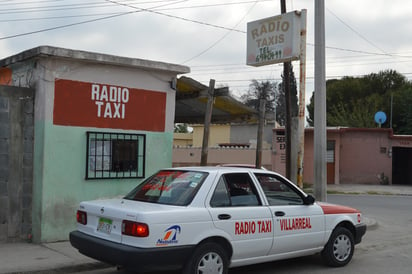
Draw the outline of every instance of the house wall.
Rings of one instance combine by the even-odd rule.
[[[330,131],[328,134],[328,140],[335,141],[335,145],[334,150],[335,148],[334,155],[335,153],[334,162],[334,176],[333,181],[327,183],[339,184],[341,182],[340,179],[340,166],[342,158],[341,157],[341,140],[339,132],[334,131]],[[314,166],[311,170],[313,171]]]
[[[230,141],[230,126],[229,124],[225,124],[223,125],[211,125],[209,131],[209,147],[214,147],[218,146],[219,143],[229,143]],[[202,125],[190,125],[193,129],[193,147],[202,147],[203,137],[204,126]]]
[[[389,183],[392,183],[392,148],[400,144],[404,147],[412,147],[412,143],[409,137],[402,137],[396,138],[391,135],[391,130],[387,129],[368,129],[346,128],[332,128],[327,130],[327,141],[335,141],[334,174],[330,183],[339,184],[349,184],[353,183],[372,184],[377,184],[382,183],[379,175],[384,174],[387,178]],[[285,161],[286,157],[284,129],[275,129],[273,132],[273,142],[274,152],[272,156],[272,169],[284,175],[285,173]],[[304,164],[304,183],[314,183],[314,149],[313,128],[305,129]]]
[[[256,150],[247,148],[209,148],[208,153],[208,166],[215,166],[221,164],[249,164],[254,165],[256,160]],[[201,156],[201,148],[180,147],[180,148],[175,147],[173,150],[173,155],[172,159],[174,167],[185,166],[197,166],[200,164]],[[262,166],[270,170],[272,165],[271,164],[271,150],[262,150]]]
[[[193,134],[191,133],[174,133],[173,142],[173,146],[176,147],[184,147],[193,146]]]
[[[230,143],[250,143],[251,147],[256,147],[257,142],[257,138],[258,124],[232,124],[230,131]],[[272,129],[274,124],[270,123],[265,125],[263,131],[263,140],[262,147],[266,149],[270,149],[272,145]]]
[[[221,144],[249,144],[251,148],[256,148],[258,124],[235,124],[214,124],[210,125],[209,147],[215,147]],[[193,128],[193,147],[201,147],[203,138],[203,125],[191,125]],[[264,149],[270,149],[272,145],[272,132],[273,124],[265,125],[263,133],[263,145],[262,145]]]
[[[170,88],[170,80],[176,76],[176,72],[148,68],[140,69],[132,66],[112,65],[89,61],[83,62],[76,59],[64,59],[47,56],[41,56],[10,65],[14,85],[34,87],[36,91],[35,110],[35,122],[33,208],[33,241],[38,242],[49,242],[63,240],[67,240],[69,232],[76,227],[75,214],[80,201],[101,198],[112,197],[125,194],[139,183],[141,179],[105,179],[85,180],[87,131],[94,131],[142,134],[146,135],[146,147],[145,174],[149,175],[160,168],[172,166],[172,151],[175,98],[175,91]],[[117,86],[165,94],[166,98],[164,109],[164,124],[160,126],[161,130],[145,130],[117,128],[112,126],[106,127],[97,121],[96,126],[72,125],[64,125],[56,123],[55,94],[56,83],[59,79],[70,80],[83,83],[94,83]],[[71,112],[65,117],[70,117],[87,112],[80,102],[69,107]],[[154,113],[147,113],[139,117],[135,117],[136,121],[152,119]],[[145,96],[140,100],[146,100]]]
[[[256,145],[257,125],[241,124],[234,124],[216,125],[214,124],[210,126],[210,131],[208,155],[208,165],[212,166],[222,164],[248,164],[255,165],[256,161]],[[203,125],[190,125],[193,129],[193,133],[191,134],[193,146],[178,146],[184,142],[182,135],[175,135],[172,161],[174,166],[186,166],[199,165],[201,158],[201,151],[203,136]],[[265,129],[262,157],[262,166],[268,169],[272,169],[272,165],[271,134],[270,138],[267,132],[272,133],[272,126],[266,126]],[[246,144],[250,147],[242,147],[230,146],[220,148],[219,144]]]
[[[356,131],[344,131],[341,133],[340,154],[340,183],[380,183],[378,175],[382,173],[388,176],[391,182],[392,166],[392,161],[387,152],[391,145],[391,143],[387,131],[382,132]],[[381,148],[385,150],[384,152],[381,152]]]

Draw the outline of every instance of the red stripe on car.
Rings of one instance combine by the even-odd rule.
[[[353,213],[360,213],[360,211],[356,209],[350,207],[338,205],[335,205],[326,203],[322,203],[318,202],[318,204],[322,209],[325,215],[328,214],[341,214],[348,213],[346,214]]]

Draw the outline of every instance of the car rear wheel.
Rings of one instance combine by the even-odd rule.
[[[183,274],[201,274],[210,273],[223,274],[227,274],[228,270],[228,258],[227,254],[223,248],[219,245],[213,242],[209,242],[201,245],[197,248],[192,256],[186,264],[183,270]]]
[[[341,227],[336,227],[332,234],[322,253],[322,256],[326,264],[330,266],[339,267],[346,265],[351,259],[353,255],[354,251],[354,239],[353,235],[347,228]]]

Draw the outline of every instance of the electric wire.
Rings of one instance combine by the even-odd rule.
[[[213,5],[204,5],[180,7],[171,7],[165,8],[160,6],[149,8],[139,8],[133,7],[135,10],[127,12],[117,13],[111,13],[104,17],[69,24],[47,28],[41,30],[3,37],[0,37],[1,40],[48,31],[63,28],[99,21],[144,11],[153,13],[189,22],[226,30],[229,32],[247,33],[244,31],[234,29],[238,26],[231,28],[215,25],[205,22],[203,22],[165,13],[159,12],[161,10],[179,10],[191,8],[199,8],[217,6],[218,4]],[[387,53],[375,45],[365,37],[364,37],[347,23],[341,19],[328,9],[328,11],[338,19],[343,24],[359,36],[381,52],[374,52],[358,50],[336,47],[326,46],[327,49],[341,51],[358,54],[361,54],[365,56],[405,58],[410,59],[412,56],[393,53]],[[343,57],[345,64],[340,63],[339,66],[350,66],[354,63],[347,63],[347,58],[357,58],[358,55]],[[27,1],[24,3],[39,3],[62,2],[58,0],[43,1]],[[149,3],[160,2],[168,2],[165,6],[173,2],[172,4],[183,2],[186,1],[168,1],[164,0],[162,1],[152,1]],[[235,4],[239,4],[261,2],[268,1],[266,0],[259,1],[250,1],[236,2]],[[85,15],[75,15],[78,16],[98,16],[101,14],[87,14]],[[116,2],[116,4],[122,3],[121,1],[107,1],[112,3]],[[234,4],[233,2],[231,3],[223,3],[219,5],[225,5]],[[0,1],[0,5],[4,5],[4,2],[11,2],[9,1]],[[102,5],[102,2],[93,2],[93,3]],[[376,61],[375,65],[384,63]],[[363,63],[359,65],[373,64],[371,63]],[[406,61],[397,61],[397,63],[402,62],[410,62],[405,60]],[[332,63],[328,61],[328,68]],[[308,43],[309,46],[314,46],[314,44]],[[148,3],[147,2],[139,2],[139,4]],[[7,21],[4,18],[1,22]],[[237,80],[226,80],[229,81],[239,81]],[[124,6],[130,5],[123,3]],[[197,67],[194,64],[192,68]],[[63,16],[57,17],[62,19]],[[83,4],[91,4],[91,2]],[[35,20],[39,20],[42,18],[38,18]],[[387,62],[385,63],[389,64],[392,62]],[[406,73],[406,75],[410,75],[410,73]]]
[[[379,47],[369,39],[367,38],[355,29],[338,16],[331,10],[328,8],[325,9],[331,14],[340,22],[361,38],[361,39],[365,41],[369,44],[383,53],[383,54],[388,55],[388,54],[386,51]]]
[[[202,51],[188,59],[182,62],[182,64],[185,64],[193,60],[207,52],[214,47],[220,42],[228,36],[232,31],[233,30],[228,30],[223,36],[218,39],[208,47]],[[238,27],[238,26],[246,17],[252,10],[256,5],[258,2],[259,1],[255,1],[253,4],[240,20],[237,22],[233,28],[234,29]]]
[[[0,40],[2,40],[19,37],[38,33],[48,31],[74,26],[83,24],[88,23],[95,22],[108,19],[140,12],[144,11],[142,10],[135,10],[118,14],[103,17],[84,21],[68,24],[63,25],[54,27],[47,28],[35,31],[27,32],[19,34],[2,37],[0,37]],[[159,5],[159,6],[153,7],[151,8],[155,8],[171,4],[169,2],[168,4]]]

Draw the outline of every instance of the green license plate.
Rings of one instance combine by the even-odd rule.
[[[104,218],[99,218],[99,222],[98,224],[97,231],[104,233],[109,235],[111,233],[112,227],[112,222],[114,222],[110,219]]]

